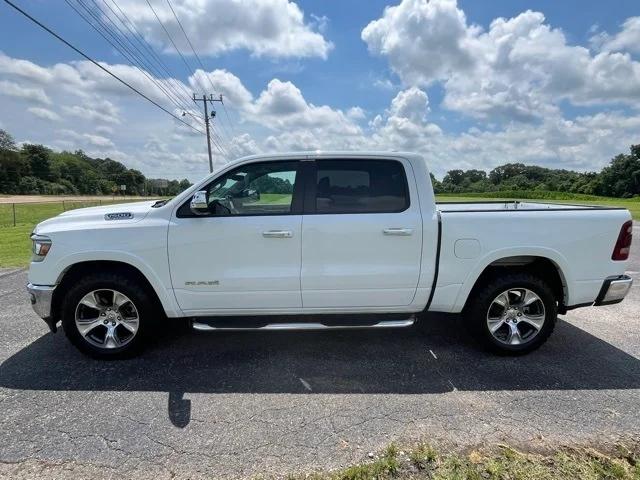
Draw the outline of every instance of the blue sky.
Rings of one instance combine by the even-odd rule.
[[[419,150],[438,177],[451,168],[489,168],[511,160],[583,170],[599,169],[613,156],[640,141],[640,7],[637,1],[588,2],[570,1],[537,1],[405,0],[401,2],[249,0],[235,4],[229,0],[172,0],[174,6],[207,71],[203,72],[228,99],[231,121],[219,114],[217,165],[246,153],[301,148],[401,150]],[[205,138],[189,134],[168,116],[99,75],[76,54],[3,4],[0,9],[0,125],[21,141],[39,141],[59,150],[81,148],[93,155],[113,157],[152,176],[187,177],[193,180],[206,172]],[[16,0],[16,3],[108,67],[119,68],[122,74],[171,110],[174,106],[63,1]],[[128,15],[186,90],[199,90],[195,78],[172,49],[144,1],[124,0],[83,1],[104,21],[97,7],[116,4]],[[166,0],[151,0],[183,52],[190,52],[168,11]],[[188,62],[195,68],[197,59],[187,55]]]

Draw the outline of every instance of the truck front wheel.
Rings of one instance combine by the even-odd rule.
[[[527,273],[510,273],[505,275],[493,277],[488,284],[476,290],[465,309],[466,319],[476,337],[489,349],[500,354],[514,355],[525,354],[538,348],[545,342],[554,329],[557,316],[557,303],[552,291],[548,284],[538,277]]]
[[[128,357],[138,352],[147,336],[154,313],[154,300],[136,282],[119,273],[93,273],[79,280],[67,291],[62,304],[62,326],[67,337],[80,351],[95,358],[112,359]]]

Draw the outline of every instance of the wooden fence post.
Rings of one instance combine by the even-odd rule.
[[[15,228],[16,224],[16,216],[15,203],[12,203],[13,217],[13,225]]]

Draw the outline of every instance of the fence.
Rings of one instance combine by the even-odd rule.
[[[57,215],[65,211],[85,207],[105,205],[110,204],[121,203],[133,200],[114,199],[116,200],[106,199],[102,200],[70,200],[36,203],[0,203],[0,227],[8,227],[22,225],[34,224]]]

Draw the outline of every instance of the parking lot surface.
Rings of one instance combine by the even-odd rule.
[[[538,351],[520,358],[495,357],[477,349],[457,317],[437,315],[422,319],[420,327],[406,330],[334,332],[201,334],[168,330],[137,359],[114,362],[94,361],[83,356],[68,343],[61,330],[53,336],[31,310],[24,288],[25,271],[0,271],[0,475],[9,478],[238,478],[335,468],[359,461],[393,441],[402,443],[423,440],[458,448],[505,442],[524,448],[544,449],[559,445],[611,445],[619,441],[640,441],[640,228],[636,226],[630,273],[636,282],[625,302],[617,305],[579,309],[561,317],[550,340]]]

